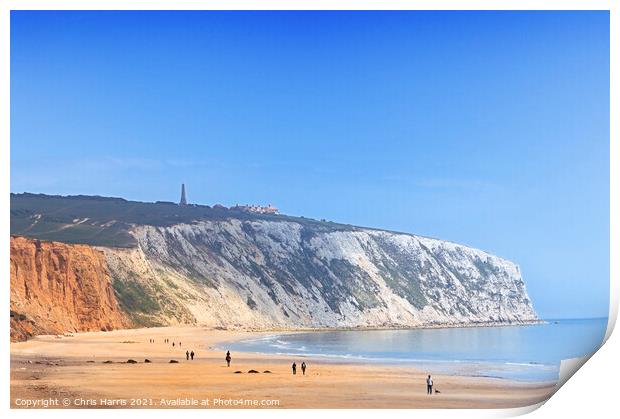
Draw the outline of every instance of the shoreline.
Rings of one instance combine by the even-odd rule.
[[[542,385],[555,385],[558,380],[520,379],[496,375],[490,375],[468,373],[440,371],[433,366],[441,365],[445,366],[452,365],[466,367],[480,366],[506,368],[509,366],[552,368],[553,364],[480,361],[458,360],[431,360],[417,359],[413,360],[390,358],[371,358],[337,355],[306,354],[279,352],[268,352],[235,350],[236,352],[246,354],[249,356],[270,356],[282,358],[284,357],[292,359],[297,358],[301,360],[310,360],[328,364],[348,366],[359,365],[363,365],[381,367],[389,367],[410,368],[419,371],[425,366],[430,367],[424,370],[432,373],[430,374],[439,374],[448,376],[468,378],[480,378],[500,380],[510,383]],[[227,351],[226,349],[216,346],[215,349]]]
[[[261,328],[234,328],[214,327],[198,324],[189,324],[169,326],[140,327],[132,328],[126,328],[101,331],[103,333],[148,329],[166,328],[170,327],[203,329],[217,331],[261,333],[292,333],[315,332],[350,331],[375,331],[408,330],[445,329],[457,329],[487,327],[516,327],[546,324],[555,319],[539,320],[506,323],[502,322],[458,323],[434,324],[412,326],[370,326],[342,327],[283,327]],[[99,333],[99,331],[78,331],[74,332],[66,332],[54,334],[41,334],[32,336],[25,340],[11,340],[10,344],[30,341],[38,337],[53,336],[65,336],[77,334],[92,333]]]
[[[432,375],[441,394],[426,397],[424,385],[426,372],[411,366],[378,365],[373,363],[328,362],[319,358],[304,358],[308,365],[307,375],[292,375],[290,368],[292,357],[273,354],[260,354],[248,352],[233,352],[232,367],[226,367],[223,354],[218,348],[234,341],[273,334],[278,332],[227,331],[185,326],[179,327],[129,329],[107,332],[87,332],[61,336],[53,335],[40,336],[25,342],[11,343],[11,406],[19,409],[16,400],[67,395],[74,398],[111,399],[144,398],[155,401],[180,397],[198,397],[247,398],[255,400],[278,399],[280,408],[465,408],[472,407],[485,408],[518,407],[537,403],[546,399],[554,392],[556,386],[549,383],[528,383],[497,378],[439,374]],[[195,350],[196,360],[185,360],[185,350]],[[165,338],[182,343],[181,349],[162,342]],[[160,405],[122,407],[172,407]],[[68,407],[103,407],[72,405]],[[137,362],[127,364],[130,359]]]
[[[294,334],[317,333],[324,333],[334,331],[358,331],[356,330],[318,330],[316,331],[304,331],[264,332],[266,336],[246,338],[220,342],[214,345],[216,350],[227,351],[225,345],[230,344],[237,353],[242,353],[252,356],[267,356],[297,358],[304,360],[311,360],[338,365],[364,365],[389,367],[398,366],[402,368],[412,368],[418,370],[423,369],[433,374],[439,374],[451,376],[473,378],[487,378],[501,380],[511,383],[546,385],[555,385],[559,379],[550,378],[546,379],[534,378],[517,378],[508,372],[504,375],[483,374],[484,369],[501,370],[517,372],[529,368],[536,368],[557,369],[558,374],[560,364],[536,362],[502,361],[469,360],[463,359],[424,359],[373,357],[361,355],[341,354],[322,354],[314,352],[309,353],[299,352],[283,352],[254,350],[237,346],[249,340],[261,340]],[[394,330],[411,330],[409,329],[372,329],[377,331]],[[472,369],[471,373],[466,372],[467,367]],[[449,371],[452,365],[453,370]]]

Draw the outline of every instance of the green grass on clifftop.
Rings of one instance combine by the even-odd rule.
[[[354,226],[291,216],[248,213],[242,211],[199,205],[180,206],[170,202],[158,202],[154,203],[131,201],[120,198],[78,195],[74,196],[63,196],[25,193],[19,194],[11,193],[11,234],[35,238],[50,241],[111,247],[135,247],[135,240],[128,232],[133,225],[168,226],[176,224],[232,219],[255,220],[293,221],[318,231],[345,230],[355,230]]]

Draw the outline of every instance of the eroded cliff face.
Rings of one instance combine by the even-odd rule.
[[[336,230],[309,226],[294,222],[230,220],[175,225],[167,227],[137,226],[132,231],[138,246],[133,249],[103,248],[120,304],[136,324],[198,323],[215,327],[269,328],[278,327],[404,327],[446,325],[513,324],[535,322],[537,318],[517,266],[511,262],[482,251],[440,240],[370,229]]]
[[[137,225],[129,231],[136,243],[134,248],[113,248],[45,242],[18,237],[11,238],[11,331],[13,339],[22,339],[33,334],[116,329],[125,327],[182,324],[199,324],[212,327],[262,329],[279,328],[400,327],[530,323],[538,320],[518,268],[514,263],[479,250],[449,242],[412,235],[352,227],[334,227],[327,224],[286,221],[229,219],[162,226]]]
[[[23,340],[35,334],[53,334],[78,331],[90,331],[109,330],[126,327],[130,325],[119,308],[111,283],[106,260],[102,252],[86,245],[71,245],[55,242],[47,242],[19,237],[11,237],[10,276],[11,340]]]

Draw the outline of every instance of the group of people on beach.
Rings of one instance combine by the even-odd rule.
[[[179,340],[179,342],[175,342],[173,341],[171,345],[173,347],[177,346],[180,347],[182,346],[182,344]],[[170,341],[167,337],[165,340],[164,338],[164,343],[170,343]],[[153,341],[154,343],[154,340]]]
[[[231,361],[232,359],[230,351],[226,352],[225,360],[227,364],[228,367],[230,367]],[[303,375],[305,375],[307,366],[305,362],[303,360],[300,367]],[[297,370],[297,365],[295,361],[292,364],[292,374],[296,376]]]
[[[292,374],[295,375],[296,375],[297,371],[297,365],[295,361],[292,364]],[[303,360],[301,366],[302,374],[305,375],[306,369],[306,364]]]
[[[426,380],[427,390],[427,395],[433,395],[433,386],[434,384],[431,375],[428,375]],[[186,360],[194,360],[195,354],[193,350],[187,350],[185,354],[186,354]],[[225,360],[227,364],[229,368],[232,360],[231,354],[228,349],[225,356]],[[291,366],[293,375],[297,375],[297,364],[294,360]],[[304,360],[300,366],[303,375],[305,376],[307,366]],[[171,341],[168,339],[164,339],[165,344]],[[154,343],[155,341],[154,339],[150,339],[149,342]],[[172,342],[172,346],[175,347],[175,342]],[[181,347],[181,342],[178,342],[178,346]]]
[[[427,388],[427,395],[433,395],[433,380],[431,376],[432,375],[428,375],[426,380]],[[195,354],[193,350],[186,350],[186,360],[194,360]],[[232,359],[229,349],[226,353],[225,360],[228,368],[230,366]],[[297,375],[297,364],[294,360],[291,366],[293,375]],[[304,360],[300,366],[303,375],[305,376],[307,366]],[[169,339],[164,339],[164,343],[170,343]],[[150,339],[149,342],[154,344],[155,340],[154,339]],[[172,346],[175,347],[175,342],[172,342]],[[181,342],[178,342],[178,346],[181,347]]]
[[[427,395],[433,395],[433,380],[430,374],[426,379],[427,389]],[[228,349],[225,356],[225,360],[227,364],[227,367],[230,367],[232,359],[231,353]],[[193,350],[189,351],[189,349],[186,353],[186,360],[194,360],[195,354]],[[291,366],[293,375],[297,375],[297,364],[294,360]],[[303,375],[305,376],[307,366],[304,360],[300,366]],[[169,343],[169,339],[164,339],[164,343]],[[175,342],[172,342],[172,346],[175,347]],[[149,341],[154,343],[154,338]],[[177,344],[181,347],[181,341]]]
[[[186,356],[186,360],[193,360],[196,355],[194,351],[192,350],[187,350],[185,354]],[[177,342],[173,341],[171,345],[174,349],[178,344],[179,349],[182,345],[181,341]],[[163,342],[167,344],[171,342],[169,338],[164,338]],[[155,339],[150,338],[148,343],[155,343]]]

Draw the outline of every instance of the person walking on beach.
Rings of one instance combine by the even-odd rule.
[[[432,395],[433,393],[433,381],[430,374],[427,378],[426,380],[427,386],[427,395]]]
[[[295,362],[293,362],[292,367],[292,374],[295,375],[296,375],[296,371],[297,365]]]
[[[191,360],[195,359],[194,358],[194,354],[195,355],[194,351],[192,350],[190,354]]]
[[[175,346],[175,342],[173,342],[172,344],[173,348]]]
[[[186,360],[189,360],[190,355],[189,351],[186,351]]]
[[[225,359],[227,363],[227,366],[230,367],[231,357],[230,351],[227,351],[227,353]]]
[[[305,361],[303,361],[301,365],[302,374],[305,375],[306,367]]]

